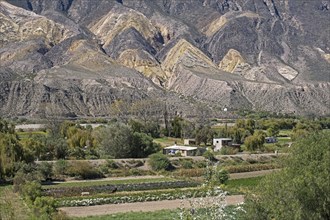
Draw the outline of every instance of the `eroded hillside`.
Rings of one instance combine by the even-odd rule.
[[[176,111],[187,114],[195,108],[191,103],[202,103],[216,111],[226,106],[230,109],[249,109],[304,114],[330,114],[330,2],[322,0],[307,1],[293,0],[198,0],[101,0],[97,1],[85,0],[11,0],[0,2],[0,106],[2,115],[39,115],[45,105],[54,107],[63,114],[82,116],[107,116],[112,102],[119,99],[130,102],[143,99],[163,99],[170,100]]]

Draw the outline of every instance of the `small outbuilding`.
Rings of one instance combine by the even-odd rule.
[[[184,139],[184,145],[188,145],[186,146],[192,145],[196,145],[196,140],[194,139]]]
[[[195,156],[197,151],[197,147],[184,146],[174,145],[172,146],[171,146],[163,148],[163,154],[170,155],[174,155],[178,153],[179,153],[183,156]]]
[[[213,146],[215,147],[214,150],[215,151],[220,151],[222,147],[227,146],[231,146],[232,144],[232,139],[230,138],[216,138],[214,139],[213,140]]]

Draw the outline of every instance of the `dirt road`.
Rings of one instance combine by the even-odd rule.
[[[63,207],[59,209],[64,212],[70,217],[82,217],[102,215],[106,215],[125,212],[134,212],[145,211],[143,212],[152,211],[156,211],[166,209],[174,209],[182,207],[189,208],[191,204],[186,200],[182,200],[179,199],[175,200],[165,200],[161,201],[141,202],[132,203],[116,204],[101,205],[84,207]],[[233,205],[238,204],[244,202],[244,197],[241,195],[234,195],[232,196],[227,196],[225,200],[227,205]]]

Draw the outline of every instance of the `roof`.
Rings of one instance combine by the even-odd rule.
[[[233,140],[230,138],[215,138],[212,140]]]
[[[164,149],[172,150],[170,149],[177,150],[183,150],[188,151],[193,150],[197,150],[197,147],[182,146],[174,145],[173,146],[165,147]]]

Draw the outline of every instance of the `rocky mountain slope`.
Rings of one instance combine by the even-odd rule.
[[[174,109],[188,115],[201,105],[208,106],[216,114],[222,108],[227,107],[231,110],[240,109],[250,109],[289,113],[326,115],[330,113],[330,2],[323,0],[304,1],[300,0],[136,0],[9,0],[0,2],[0,111],[3,116],[32,116],[44,113],[47,105],[66,116],[108,116],[111,104],[116,100],[124,100],[130,102],[146,99],[161,100],[166,99]]]

